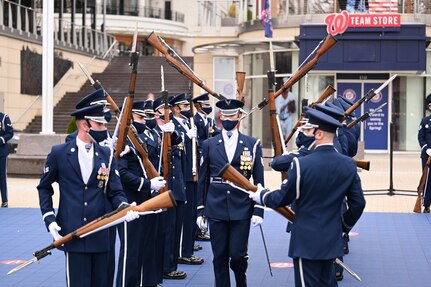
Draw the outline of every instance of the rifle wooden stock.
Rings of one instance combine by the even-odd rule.
[[[162,42],[161,37],[157,36],[155,32],[153,32],[147,37],[147,42],[151,44],[157,50],[164,55],[168,63],[175,68],[179,72],[191,81],[206,91],[213,96],[220,100],[225,99],[225,97],[217,93],[204,84],[204,82],[191,71],[182,63],[174,57],[171,54],[169,50],[169,46]]]
[[[122,118],[118,120],[120,120],[120,126],[118,135],[118,139],[115,153],[115,157],[118,161],[120,155],[123,150],[126,143],[126,136],[128,133],[131,122],[132,116],[132,110],[135,91],[137,74],[137,66],[139,58],[139,54],[134,51],[131,55],[131,60],[130,64],[131,68],[131,78],[130,78],[128,94],[125,104],[124,103]]]
[[[417,192],[418,193],[417,198],[413,211],[416,213],[421,213],[422,196],[423,188],[424,190],[426,180],[428,176],[429,170],[431,163],[431,156],[429,156],[425,165],[420,181]]]
[[[361,160],[355,160],[356,166],[365,170],[369,171],[370,169],[370,163],[369,161]]]
[[[167,184],[166,185],[161,191],[160,189],[160,193],[162,193],[166,191],[170,188],[169,180],[169,176],[171,157],[171,133],[169,132],[163,132],[163,153],[162,158],[163,162],[163,177]],[[170,111],[168,100],[168,92],[166,91],[162,91],[163,96],[165,105],[164,106],[164,120],[166,124],[167,123],[171,120],[169,115]]]
[[[236,74],[237,90],[237,99],[243,102],[244,102],[243,93],[243,88],[244,86],[246,73],[244,72],[238,72],[237,70]]]
[[[322,102],[336,91],[334,87],[330,85],[329,84],[326,88],[316,101],[310,104],[309,107],[314,108],[316,104],[322,103]],[[301,124],[301,120],[302,121],[304,117],[301,115],[297,122],[295,124],[285,140],[285,144],[286,144],[290,141],[294,134],[297,130]]]
[[[246,190],[256,192],[258,187],[250,183],[250,181],[228,163],[221,169],[218,175],[220,177],[231,182],[240,187],[241,187]],[[287,219],[292,222],[293,222],[294,218],[294,211],[289,208],[290,207],[284,206],[286,207],[280,207],[275,209],[275,210]]]
[[[272,140],[274,151],[274,156],[279,156],[283,154],[283,141],[280,134],[279,122],[277,119],[277,114],[275,102],[274,92],[275,72],[271,71],[267,73],[268,81],[268,97],[270,117],[270,123]],[[282,181],[287,177],[287,172],[281,172]]]
[[[278,97],[279,95],[288,90],[297,82],[310,70],[316,65],[320,57],[328,51],[331,47],[335,45],[337,41],[332,35],[328,34],[321,44],[319,48],[316,52],[314,58],[312,59],[297,70],[283,85],[274,95],[274,98]]]

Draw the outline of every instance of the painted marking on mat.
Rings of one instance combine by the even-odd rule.
[[[271,262],[271,267],[276,268],[292,268],[294,266],[293,263],[287,262],[273,262],[272,264]]]
[[[22,264],[26,262],[26,260],[4,260],[6,261],[1,261],[0,264],[11,265],[15,265]]]

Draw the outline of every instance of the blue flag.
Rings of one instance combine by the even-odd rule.
[[[268,38],[272,38],[273,34],[272,21],[271,15],[270,8],[269,0],[265,0],[263,9],[261,15],[261,22],[264,27],[265,34],[263,35]]]

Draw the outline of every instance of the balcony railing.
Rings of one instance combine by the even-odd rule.
[[[106,52],[111,45],[115,41],[115,37],[97,30],[94,30],[88,27],[74,24],[68,21],[56,19],[54,22],[55,23],[54,32],[54,38],[56,42],[67,47],[91,53],[97,55],[101,55]],[[8,27],[13,33],[13,31],[24,32],[28,35],[34,35],[40,38],[42,27],[42,11],[25,6],[19,4],[8,0],[0,0],[0,26]]]
[[[116,5],[107,5],[106,12],[108,14],[118,15],[133,16],[137,16],[144,17],[161,19],[174,21],[184,23],[184,14],[176,11],[163,9],[162,8],[146,6],[133,8],[122,8]]]
[[[386,0],[383,5],[378,5],[377,1],[383,0],[286,0],[280,0],[277,6],[271,9],[273,18],[286,19],[293,16],[319,14],[327,14],[346,10],[351,13],[387,13],[416,14],[431,14],[431,1],[427,0]],[[262,0],[238,0],[234,1],[220,0],[198,0],[198,14],[197,25],[201,27],[211,26],[215,27],[226,26],[237,26],[243,22],[257,20],[261,18],[262,8]]]

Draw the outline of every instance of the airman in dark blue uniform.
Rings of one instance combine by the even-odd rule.
[[[94,143],[90,135],[91,130],[98,131],[104,129],[105,119],[102,105],[94,105],[77,110],[71,114],[77,118],[78,135],[76,139],[53,147],[47,158],[42,176],[38,186],[40,206],[45,224],[55,240],[73,231],[123,204],[127,204],[127,199],[123,193],[116,162],[112,158],[112,150]],[[68,286],[108,286],[107,280],[108,261],[110,246],[109,230],[106,229],[83,238],[73,240],[58,248],[66,253],[66,277]],[[52,185],[55,181],[59,184],[60,192],[60,201],[58,211],[55,215],[52,197],[54,191]]]
[[[270,191],[259,187],[257,192],[250,195],[257,203],[262,203],[267,207],[275,208],[287,205],[295,201],[296,205],[295,214],[295,223],[292,228],[289,252],[289,256],[294,259],[295,281],[295,286],[337,286],[334,275],[333,262],[335,258],[343,255],[343,243],[342,232],[352,228],[360,217],[365,206],[365,201],[354,161],[336,151],[333,146],[333,138],[337,128],[341,126],[338,121],[319,111],[307,110],[310,124],[315,126],[316,147],[313,153],[305,157],[295,159],[286,179],[279,190]],[[340,218],[340,208],[345,197],[347,197],[348,209]]]
[[[217,126],[214,120],[208,116],[212,113],[212,108],[210,102],[208,93],[205,93],[197,97],[193,98],[193,102],[197,111],[194,116],[194,122],[197,129],[197,137],[198,143],[197,147],[198,151],[198,155],[197,162],[201,162],[202,148],[202,143],[207,139],[214,136],[220,134],[220,130]],[[208,233],[202,233],[198,227],[196,230],[195,239],[201,241],[209,241],[210,239]],[[199,245],[195,245],[195,250],[199,250],[203,248]]]
[[[9,148],[7,142],[12,138],[14,133],[12,124],[10,119],[8,115],[0,112],[0,187],[2,203],[1,206],[5,208],[8,207],[7,178],[7,157],[9,153]]]
[[[418,141],[421,148],[421,155],[420,155],[422,162],[422,171],[424,168],[427,160],[430,155],[431,157],[431,116],[425,116],[421,121],[419,126],[418,137]],[[423,191],[422,204],[424,207],[424,213],[430,213],[431,195],[431,184],[429,184],[430,174],[428,172],[428,178],[424,187]],[[427,110],[431,110],[431,93],[426,98],[425,102]]]
[[[111,112],[109,109],[109,104],[105,97],[105,92],[103,89],[99,89],[94,92],[81,99],[75,106],[76,110],[91,106],[97,105],[101,105],[103,106],[105,121],[108,123],[112,119]],[[116,234],[117,226],[109,227],[110,235],[110,250],[108,264],[108,275],[107,284],[110,286],[113,286],[116,261],[115,258],[115,250]],[[113,148],[114,141],[110,136],[105,124],[105,129],[95,130],[94,129],[90,130],[90,135],[95,143],[97,143],[102,146],[105,146],[109,148]],[[78,129],[72,133],[66,136],[65,142],[72,141],[76,139],[78,133]]]
[[[161,214],[161,219],[165,243],[163,253],[163,279],[184,279],[187,275],[185,272],[177,270],[178,266],[178,261],[181,236],[181,230],[184,214],[184,208],[186,197],[183,169],[183,161],[184,145],[182,141],[182,137],[175,131],[175,126],[170,120],[164,118],[164,101],[162,96],[154,100],[153,106],[155,113],[155,117],[159,125],[155,128],[161,136],[164,131],[171,133],[171,148],[170,165],[168,187],[172,191],[177,202],[177,206],[169,209]]]
[[[171,109],[173,117],[172,121],[175,126],[175,130],[180,134],[183,139],[184,148],[183,161],[183,172],[186,195],[186,202],[184,208],[184,214],[182,226],[181,241],[178,262],[182,264],[198,265],[204,263],[203,259],[194,255],[194,239],[196,231],[195,224],[197,216],[196,211],[196,202],[197,184],[194,180],[193,169],[193,157],[197,157],[197,149],[193,151],[192,144],[193,140],[197,141],[197,132],[196,127],[191,129],[190,120],[190,103],[187,94],[182,93],[173,97],[170,101]],[[196,170],[197,173],[197,166],[195,166]],[[197,164],[197,158],[195,158],[196,162]]]
[[[202,229],[206,229],[208,219],[213,255],[213,262],[215,278],[215,286],[222,287],[230,286],[229,265],[235,275],[236,286],[247,286],[246,273],[248,262],[247,248],[251,221],[255,227],[263,222],[263,208],[249,199],[247,194],[231,185],[218,176],[219,172],[228,162],[236,169],[247,178],[253,177],[255,184],[263,184],[264,178],[262,155],[260,140],[239,133],[237,128],[241,115],[240,109],[245,105],[239,100],[220,100],[216,105],[220,109],[223,128],[222,133],[203,142],[203,157],[202,164],[199,170],[198,192],[198,215],[197,224]]]

